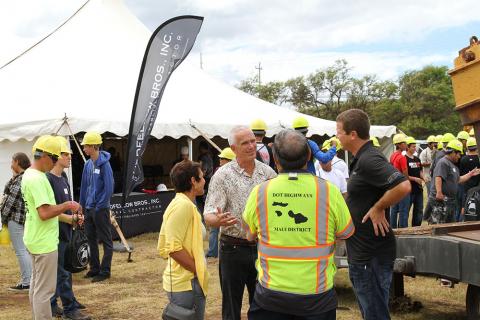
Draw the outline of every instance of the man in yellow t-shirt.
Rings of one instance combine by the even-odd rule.
[[[342,195],[335,185],[310,173],[307,169],[307,162],[310,156],[307,139],[301,134],[292,130],[283,130],[276,135],[273,151],[274,159],[279,172],[278,176],[255,187],[250,194],[242,217],[246,224],[247,236],[250,241],[258,237],[258,259],[256,265],[258,272],[258,280],[253,301],[248,312],[248,319],[309,319],[330,320],[336,317],[337,298],[332,285],[336,269],[333,258],[336,239],[346,239],[354,233],[354,227],[349,211]]]
[[[27,210],[24,235],[23,239],[26,247],[32,258],[32,275],[29,292],[29,297],[34,320],[51,320],[52,314],[50,299],[55,294],[56,283],[58,254],[57,250],[59,238],[58,216],[68,210],[76,211],[80,208],[78,203],[71,201],[56,205],[53,192],[45,173],[52,169],[60,154],[60,143],[54,136],[40,136],[33,146],[34,160],[32,166],[25,171],[22,181],[21,189]]]

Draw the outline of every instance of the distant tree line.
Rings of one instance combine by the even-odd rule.
[[[278,105],[290,105],[300,112],[324,119],[334,120],[339,113],[350,108],[358,108],[367,112],[371,119],[372,124],[385,125],[395,125],[404,132],[418,139],[425,138],[431,134],[442,134],[448,132],[457,133],[461,128],[461,123],[459,117],[454,110],[454,101],[451,80],[447,72],[448,68],[444,66],[426,66],[420,70],[407,71],[401,75],[394,81],[380,81],[376,75],[368,75],[358,78],[353,76],[346,60],[337,60],[333,65],[316,71],[308,76],[300,76],[283,82],[275,81],[259,84],[257,76],[242,81],[237,87],[246,92],[262,99]]]

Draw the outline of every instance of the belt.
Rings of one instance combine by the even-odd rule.
[[[256,241],[249,241],[245,239],[239,238],[234,237],[223,234],[220,236],[220,240],[225,243],[227,244],[241,246],[255,246],[257,245]]]

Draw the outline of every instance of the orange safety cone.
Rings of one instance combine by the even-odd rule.
[[[10,245],[10,238],[7,226],[5,225],[4,224],[0,232],[0,245],[6,246]]]

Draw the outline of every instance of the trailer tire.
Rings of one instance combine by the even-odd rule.
[[[466,303],[467,319],[470,320],[476,320],[480,319],[480,287],[473,285],[469,284],[467,289],[466,298]]]

